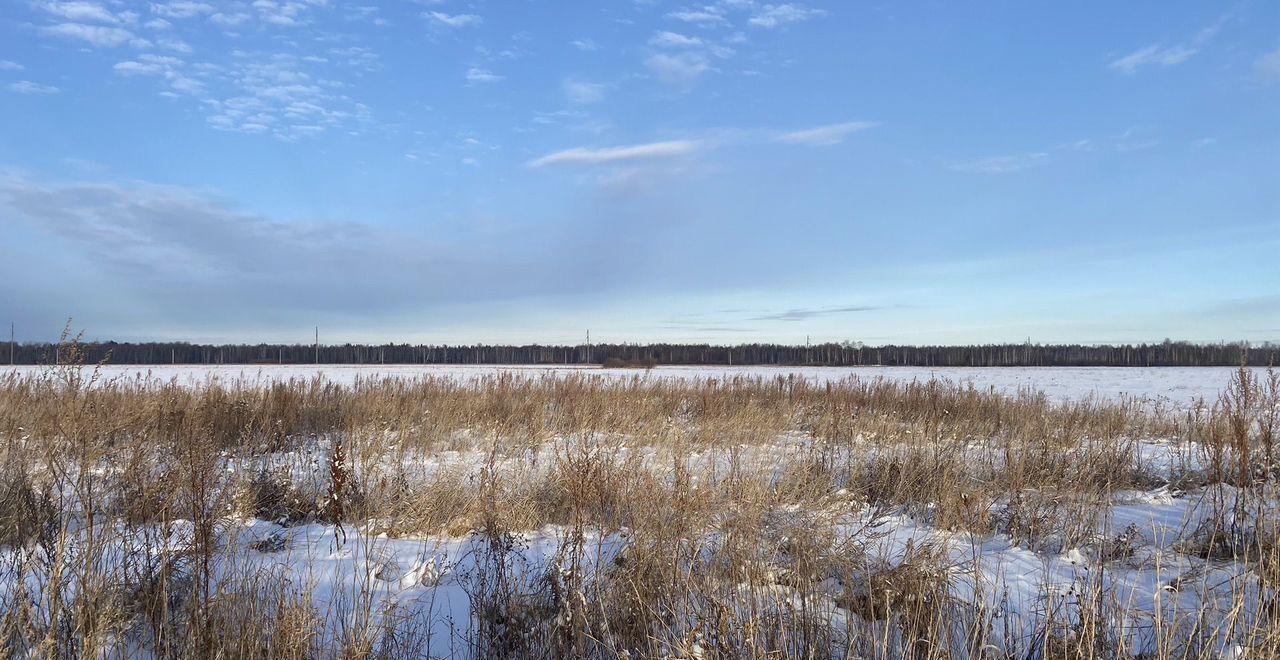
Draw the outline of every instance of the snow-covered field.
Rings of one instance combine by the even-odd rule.
[[[265,383],[321,377],[330,382],[349,385],[360,379],[398,378],[405,379],[432,377],[471,381],[506,373],[537,378],[576,374],[611,378],[676,379],[685,380],[744,377],[772,378],[794,376],[817,382],[833,382],[851,377],[906,382],[939,379],[1013,395],[1025,388],[1042,392],[1052,400],[1077,400],[1091,396],[1105,398],[1134,397],[1183,409],[1201,399],[1212,405],[1236,369],[1232,367],[1044,367],[980,368],[958,367],[769,367],[765,366],[725,367],[661,366],[651,369],[602,369],[598,367],[502,365],[283,365],[213,365],[207,366],[113,365],[102,368],[103,378],[124,378],[196,384],[215,379],[225,382]],[[0,372],[33,373],[41,367],[0,367]],[[1250,370],[1259,375],[1266,369],[1255,367]]]
[[[339,657],[365,636],[392,656],[467,657],[524,652],[623,656],[624,593],[661,594],[631,562],[668,556],[688,591],[649,607],[664,608],[645,653],[674,658],[765,654],[744,644],[740,630],[822,631],[819,638],[772,639],[790,656],[815,643],[833,657],[900,657],[926,639],[933,650],[919,658],[1044,657],[1051,649],[1091,647],[1078,657],[1265,657],[1267,640],[1256,635],[1276,606],[1275,557],[1235,556],[1212,544],[1220,531],[1249,547],[1272,551],[1278,500],[1273,479],[1253,484],[1209,483],[1217,459],[1199,429],[1146,421],[1133,428],[1164,429],[1097,440],[1078,419],[1043,422],[1076,425],[1073,432],[1016,419],[1001,425],[1054,438],[978,437],[950,410],[906,411],[891,406],[863,413],[841,408],[854,430],[838,443],[826,439],[830,415],[756,445],[734,438],[692,441],[628,429],[608,439],[591,434],[508,439],[457,427],[428,443],[389,421],[355,435],[315,434],[266,450],[221,451],[211,500],[221,502],[209,588],[233,595],[268,576],[297,591],[315,618],[313,645],[321,657]],[[106,367],[102,378],[248,386],[316,378],[344,386],[366,379],[439,377],[485,387],[486,377],[507,373],[554,378],[568,374],[686,384],[692,401],[708,379],[795,377],[819,384],[848,379],[924,382],[934,378],[1010,395],[1040,390],[1052,401],[1140,399],[1149,413],[1177,419],[1197,399],[1213,404],[1234,373],[1230,368],[1064,368],[1010,369],[662,367],[648,371],[583,368],[458,366],[120,367]],[[192,558],[194,524],[184,516],[157,522],[76,521],[63,531],[64,545],[0,546],[0,610],[48,612],[55,565],[68,572],[62,589],[74,597],[86,556],[95,581],[135,583],[138,556]],[[272,487],[322,502],[333,494],[334,456],[342,456],[341,476],[377,492],[428,493],[419,506],[457,509],[447,531],[415,532],[389,511],[334,526],[315,515],[273,517],[218,497],[268,475]],[[696,510],[698,498],[723,498],[724,507],[659,524],[576,524],[570,512],[551,522],[496,532],[467,515],[486,496],[511,507],[545,506],[579,487],[579,503],[618,496],[623,510],[651,497],[658,517]],[[113,657],[157,655],[143,634],[126,626],[112,628],[101,643]],[[114,445],[87,472],[106,483],[127,470]],[[871,495],[859,479],[884,479],[883,488],[929,493],[921,501]],[[31,475],[68,478],[77,471],[54,458],[33,463]],[[681,432],[707,423],[683,409],[669,420]],[[725,496],[729,484],[766,483],[755,497]],[[146,469],[181,474],[187,457],[180,455]],[[9,452],[33,440],[24,427],[10,428]],[[799,474],[813,494],[778,495]],[[84,497],[83,481],[62,484],[71,503]],[[921,631],[912,617],[945,618],[940,628]],[[669,550],[653,551],[666,526],[674,529]],[[1007,481],[1020,489],[994,492],[988,484]],[[910,481],[935,477],[950,490]],[[980,648],[966,648],[973,633],[982,629]],[[390,630],[410,630],[406,637],[387,641]],[[945,519],[944,507],[973,519]],[[1039,469],[1052,484],[1024,474]],[[1269,410],[1255,403],[1256,422]],[[373,420],[394,414],[377,408]]]

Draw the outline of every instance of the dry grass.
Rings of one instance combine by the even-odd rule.
[[[1015,630],[978,595],[996,588],[957,568],[944,543],[922,541],[889,559],[874,549],[903,517],[976,544],[994,535],[1049,555],[1098,542],[1101,568],[1142,554],[1122,532],[1098,541],[1115,494],[1164,486],[1210,500],[1213,514],[1178,540],[1183,554],[1244,571],[1223,612],[1208,601],[1190,617],[1150,620],[1144,648],[1159,658],[1216,657],[1223,639],[1240,640],[1262,657],[1280,650],[1274,624],[1278,566],[1274,438],[1280,390],[1275,373],[1261,383],[1242,370],[1224,400],[1182,419],[1124,401],[1054,404],[1031,392],[1010,396],[937,382],[846,381],[819,385],[791,377],[695,381],[497,376],[466,383],[446,379],[366,380],[345,388],[316,379],[273,384],[211,382],[198,386],[94,378],[92,368],[61,367],[41,375],[0,377],[0,558],[0,645],[3,654],[48,657],[149,653],[165,657],[361,658],[430,655],[649,657],[1128,657],[1137,651],[1120,624],[1129,605],[1110,601],[1101,579],[1088,580],[1069,600],[1047,598],[1034,631]],[[459,578],[470,599],[471,626],[452,640],[435,639],[421,619],[379,611],[358,593],[334,611],[316,611],[307,584],[264,568],[227,576],[231,555],[246,550],[228,542],[227,526],[247,517],[294,525],[314,522],[396,538],[472,537],[472,570]],[[1156,438],[1203,454],[1175,475],[1146,463],[1139,440]],[[546,566],[523,561],[522,532],[557,529],[559,548]],[[261,555],[285,550],[268,538],[247,549]]]

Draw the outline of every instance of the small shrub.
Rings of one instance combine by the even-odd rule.
[[[282,470],[273,471],[264,468],[255,474],[249,481],[242,483],[236,495],[235,508],[243,515],[284,524],[294,524],[311,519],[319,513],[320,508],[313,494],[309,495],[297,486],[288,473]]]
[[[48,494],[37,491],[24,475],[7,470],[5,475],[0,479],[0,547],[27,547],[33,545],[49,534],[57,525],[59,515]]]

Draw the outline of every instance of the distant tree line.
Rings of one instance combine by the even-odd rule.
[[[664,344],[524,345],[475,345],[463,346],[392,344],[374,345],[194,344],[178,342],[87,342],[80,345],[85,362],[123,364],[410,364],[504,364],[717,365],[934,366],[1234,366],[1243,363],[1261,366],[1272,365],[1280,354],[1280,344],[1166,342],[1134,345],[1075,345],[1003,344],[956,346],[867,346],[851,342],[809,345],[745,344],[731,346],[698,344]],[[11,348],[14,364],[51,364],[59,360],[57,343],[20,343]],[[7,345],[0,356],[9,357]]]

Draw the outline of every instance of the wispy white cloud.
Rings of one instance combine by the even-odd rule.
[[[148,40],[138,37],[127,29],[111,26],[93,25],[81,23],[61,23],[42,28],[41,32],[48,35],[79,40],[100,47],[116,47],[127,44],[140,48],[148,48],[151,44]]]
[[[182,60],[172,57],[143,54],[136,60],[123,61],[114,65],[113,70],[120,75],[160,75],[169,71],[175,71],[184,64]]]
[[[167,55],[156,55],[149,52],[144,52],[135,59],[120,61],[110,68],[118,75],[148,75],[152,77],[163,78],[169,86],[163,95],[172,97],[183,96],[204,97],[207,90],[206,83],[201,81],[192,72],[188,72],[186,61]],[[217,102],[210,100],[210,104]]]
[[[803,321],[825,316],[854,313],[860,313],[889,310],[893,307],[881,305],[845,305],[843,306],[835,306],[808,308],[793,308],[783,311],[767,313],[752,317],[751,321]]]
[[[1164,47],[1156,44],[1138,50],[1111,62],[1109,66],[1114,69],[1126,74],[1135,74],[1140,67],[1154,64],[1166,67],[1175,65],[1186,61],[1196,54],[1197,50],[1183,46]]]
[[[1065,156],[1108,152],[1122,154],[1154,148],[1161,144],[1146,127],[1134,127],[1119,134],[1097,138],[1085,138],[1057,144],[1041,150],[994,156],[953,164],[948,168],[957,171],[984,174],[1009,174],[1026,170]]]
[[[116,63],[112,69],[120,76],[153,76],[162,78],[168,82],[170,90],[176,94],[192,96],[202,96],[206,90],[205,84],[184,71],[185,61],[175,57],[143,53],[133,60],[128,60]]]
[[[328,54],[333,56],[337,62],[343,63],[351,67],[371,71],[381,69],[381,58],[376,52],[369,48],[360,46],[350,46],[346,47],[329,49]]]
[[[148,51],[116,62],[112,69],[119,76],[156,78],[164,83],[160,95],[170,98],[194,98],[209,127],[219,130],[263,134],[290,141],[342,127],[353,134],[374,123],[371,108],[350,97],[351,82],[320,76],[307,69],[312,65],[341,65],[368,70],[378,68],[379,56],[367,47],[348,45],[295,54],[270,54],[232,50],[228,61],[215,63],[192,61]],[[291,27],[311,23],[309,13],[329,6],[329,0],[256,0],[241,2],[214,3],[195,0],[170,0],[149,5],[153,18],[143,22],[135,12],[114,13],[115,24],[100,24],[110,20],[98,14],[91,3],[53,3],[43,8],[53,15],[88,20],[97,16],[99,22],[59,22],[39,28],[40,34],[79,41],[106,48],[128,45],[141,49],[159,48],[181,54],[194,52],[192,46],[175,35],[170,21],[205,16],[212,25],[229,28],[256,21],[268,26]],[[321,33],[315,35],[317,44],[332,44],[337,37]],[[151,38],[144,38],[130,28],[135,24],[153,32]],[[38,93],[35,87],[23,91]]]
[[[597,164],[680,156],[690,154],[698,150],[702,143],[695,140],[676,140],[633,145],[602,148],[594,148],[578,147],[549,154],[529,162],[530,167],[541,167],[549,165],[570,164]]]
[[[565,96],[571,103],[580,104],[590,104],[602,101],[607,87],[603,84],[574,78],[570,78],[563,81],[562,86]]]
[[[649,43],[652,46],[664,48],[684,48],[699,47],[704,44],[703,40],[697,37],[693,37],[670,31],[660,31],[650,38]]]
[[[1109,67],[1127,75],[1132,75],[1143,67],[1155,65],[1163,67],[1175,66],[1192,58],[1214,38],[1232,15],[1228,14],[1219,18],[1213,23],[1197,32],[1188,42],[1168,46],[1158,43],[1147,46],[1111,61]]]
[[[379,7],[370,5],[361,5],[349,8],[348,20],[357,21],[366,21],[378,27],[385,27],[391,25],[390,21],[382,17],[379,13]]]
[[[706,56],[699,52],[682,52],[677,54],[659,53],[655,54],[646,59],[645,63],[648,69],[661,81],[668,84],[682,86],[688,86],[695,82],[704,74],[713,69]]]
[[[222,27],[236,27],[248,21],[252,18],[249,14],[242,12],[236,12],[219,12],[212,14],[209,18],[210,21]]]
[[[504,76],[496,74],[486,69],[478,67],[470,67],[465,74],[465,78],[469,84],[480,84],[496,82],[504,80]]]
[[[95,22],[111,24],[117,24],[122,21],[119,17],[98,3],[81,1],[73,1],[71,2],[43,2],[38,5],[47,12],[66,20],[76,22]]]
[[[715,0],[708,4],[688,7],[667,13],[666,18],[682,21],[694,27],[704,30],[706,34],[691,34],[686,31],[660,30],[653,32],[647,42],[649,49],[644,63],[650,74],[662,82],[673,86],[690,87],[706,74],[718,70],[712,62],[733,57],[738,52],[733,46],[748,43],[746,36],[738,29],[727,35],[721,29],[739,24],[762,7],[754,0]]]
[[[875,127],[879,123],[868,121],[850,121],[783,133],[775,137],[777,141],[792,144],[818,146],[826,146],[838,144],[854,133]]]
[[[825,15],[826,10],[811,8],[801,4],[791,3],[765,5],[755,12],[748,21],[749,25],[762,28],[772,28],[787,24],[803,21]]]
[[[83,273],[102,284],[102,289],[149,297],[165,324],[190,319],[193,327],[208,328],[211,320],[244,329],[269,314],[294,319],[299,313],[368,318],[370,313],[398,314],[417,306],[467,300],[510,300],[510,295],[552,295],[616,285],[597,281],[591,266],[599,261],[580,243],[533,248],[514,232],[488,233],[470,223],[464,228],[423,237],[422,232],[404,232],[382,224],[338,219],[330,221],[258,214],[222,194],[143,182],[60,184],[26,179],[0,171],[0,219],[56,240],[89,266]],[[71,286],[82,278],[78,275],[61,279],[41,278],[50,286],[37,297],[51,310],[83,309],[73,301],[94,298],[97,292]],[[465,296],[447,284],[451,273],[471,272]],[[24,243],[6,251],[7,274],[39,257],[13,262]],[[467,250],[478,237],[486,240],[486,251]],[[554,274],[536,266],[548,263],[561,264]],[[362,263],[359,269],[342,268],[349,263]]]
[[[710,26],[724,24],[728,22],[722,10],[714,6],[707,6],[703,7],[674,11],[667,14],[666,17],[685,22],[706,26]]]
[[[11,83],[5,87],[13,93],[25,94],[44,95],[56,94],[62,91],[58,87],[41,84],[26,80]]]
[[[370,108],[340,92],[342,83],[317,75],[307,69],[307,63],[293,54],[262,54],[235,51],[233,64],[225,70],[215,70],[219,84],[215,94],[202,100],[202,106],[208,112],[207,121],[210,126],[219,130],[270,135],[285,142],[313,136],[342,126],[352,132],[373,121]]]
[[[1148,131],[1139,129],[1129,129],[1123,133],[1109,140],[1109,145],[1117,152],[1127,152],[1144,150],[1152,148],[1158,145],[1159,141],[1152,137]]]
[[[490,61],[497,60],[508,60],[513,61],[521,59],[530,54],[519,45],[514,45],[509,47],[498,49],[491,49],[482,45],[478,45],[473,48],[476,54]]]
[[[189,53],[193,52],[193,48],[186,42],[180,39],[169,37],[163,37],[156,40],[156,45],[161,48],[181,53]]]
[[[548,112],[536,113],[532,119],[533,123],[544,125],[559,125],[573,123],[581,123],[589,117],[588,113],[580,110],[556,110],[558,111]]]
[[[451,28],[457,28],[476,25],[482,22],[482,17],[474,14],[453,14],[453,15],[438,11],[430,11],[424,15],[436,24]]]
[[[1255,61],[1253,66],[1254,72],[1258,79],[1265,83],[1275,83],[1280,82],[1280,48],[1260,57]]]
[[[581,51],[588,52],[598,51],[600,47],[594,40],[587,38],[576,39],[569,42],[571,46]]]
[[[0,71],[21,71],[25,69],[25,67],[19,63],[8,60],[0,60]]]
[[[155,14],[169,18],[184,19],[214,13],[215,9],[211,4],[189,0],[172,0],[168,2],[151,4],[151,11]]]
[[[1005,174],[1019,172],[1030,168],[1048,159],[1048,152],[1035,152],[1027,154],[1009,155],[988,157],[968,162],[952,165],[950,169],[963,172],[986,174]]]
[[[267,23],[279,26],[296,26],[308,22],[304,15],[310,8],[326,5],[328,0],[253,0],[252,5],[253,9],[257,12],[260,19]]]

